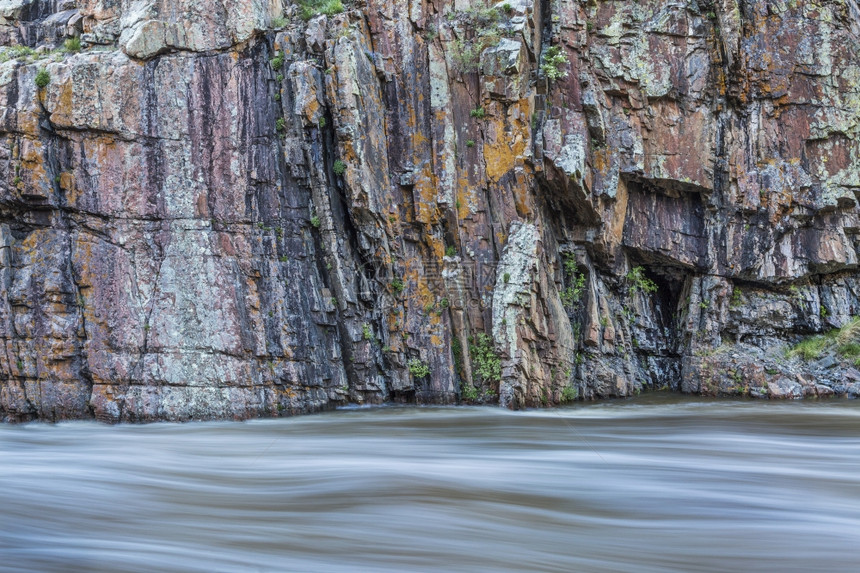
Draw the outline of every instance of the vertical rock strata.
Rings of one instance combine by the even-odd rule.
[[[5,0],[0,6],[0,229],[0,419],[140,421],[271,416],[317,411],[349,403],[493,401],[517,409],[666,387],[692,393],[786,397],[860,393],[860,372],[837,360],[809,364],[783,357],[783,349],[805,336],[844,325],[860,311],[858,256],[860,169],[860,13],[856,0],[798,1],[512,0],[494,5],[474,0],[344,0],[345,11],[302,19],[302,5],[276,0]],[[69,37],[80,37],[84,50],[56,50]],[[44,89],[35,82],[41,69],[51,77]]]

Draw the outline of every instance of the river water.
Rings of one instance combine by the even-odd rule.
[[[511,412],[488,408],[390,408],[345,410],[314,416],[243,423],[210,423],[107,426],[91,423],[0,425],[0,571],[174,572],[257,571],[586,571],[590,572],[859,571],[860,560],[860,400],[780,403],[681,399],[657,395],[633,400],[590,404],[552,411]]]

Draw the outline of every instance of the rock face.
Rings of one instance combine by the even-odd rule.
[[[81,418],[126,421],[244,418],[316,411],[349,403],[495,401],[512,409],[631,394],[656,387],[708,394],[750,394],[777,398],[860,393],[860,375],[839,359],[806,365],[782,352],[804,336],[844,325],[860,310],[858,255],[860,168],[860,10],[855,0],[714,2],[518,0],[491,5],[475,0],[345,0],[345,12],[312,16],[312,1],[255,0],[0,0],[0,201],[0,418],[9,421]],[[84,50],[56,50],[71,36],[81,38]],[[43,69],[51,80],[41,89],[35,79]]]

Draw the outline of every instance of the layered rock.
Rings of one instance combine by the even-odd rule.
[[[810,365],[783,356],[784,349],[804,336],[844,325],[858,312],[857,234],[860,181],[860,37],[854,0],[779,3],[517,0],[492,5],[463,0],[353,2],[344,11],[302,20],[300,6],[278,0],[80,1],[10,0],[0,3],[0,38],[8,46],[29,46],[36,54],[6,47],[0,74],[0,416],[7,420],[93,418],[110,421],[240,418],[310,412],[348,403],[485,401],[515,408],[636,393],[663,386],[688,392],[786,397],[860,393],[848,365],[837,360]],[[75,35],[84,43],[80,54],[55,49]],[[34,80],[42,69],[51,77],[43,89]]]

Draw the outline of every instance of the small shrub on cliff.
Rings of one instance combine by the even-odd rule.
[[[578,397],[578,389],[573,386],[567,386],[562,390],[561,399],[561,403],[567,403],[575,401]]]
[[[332,169],[335,174],[341,177],[345,173],[346,169],[346,164],[340,160],[336,160],[333,165]]]
[[[273,29],[277,29],[276,30],[284,28],[286,26],[288,22],[286,18],[282,17],[277,17],[272,20],[272,25]]]
[[[495,350],[495,346],[492,338],[485,333],[480,333],[475,337],[470,339],[469,350],[471,360],[474,371],[484,382],[498,382],[501,378],[501,361]]]
[[[567,71],[561,69],[561,67],[568,63],[567,57],[557,45],[547,48],[544,54],[541,70],[550,81],[555,81],[568,76]]]
[[[366,341],[373,342],[375,341],[375,337],[368,323],[364,323],[362,327],[363,335],[363,339]]]
[[[637,266],[630,271],[626,276],[626,278],[629,284],[629,292],[632,295],[639,291],[646,293],[655,293],[658,289],[657,285],[650,279],[645,276],[643,267]]]
[[[65,40],[63,48],[65,52],[70,53],[76,53],[81,51],[81,41],[79,37],[73,37]]]
[[[276,121],[276,130],[279,132],[283,132],[285,129],[285,122],[284,118],[278,118]]]
[[[414,358],[409,360],[407,365],[410,373],[416,378],[420,379],[429,376],[430,372],[429,366],[418,358]]]
[[[37,87],[41,89],[45,88],[51,82],[51,77],[49,73],[46,69],[42,68],[38,72],[34,80]]]
[[[404,284],[402,280],[398,277],[393,279],[390,284],[390,286],[395,295],[401,294],[404,289]]]
[[[572,253],[567,253],[563,265],[566,287],[560,294],[561,299],[563,306],[569,310],[575,310],[578,306],[582,298],[585,291],[586,276],[579,269],[574,256]]]
[[[445,255],[447,257],[455,257],[457,253],[456,248],[453,246],[449,246],[446,248]]]
[[[284,64],[285,60],[284,55],[280,52],[276,52],[274,57],[270,61],[271,66],[274,70],[278,70],[282,68]]]
[[[461,395],[463,399],[470,401],[474,401],[478,399],[479,394],[477,388],[470,384],[463,383],[461,390]]]
[[[321,220],[320,219],[317,215],[313,215],[310,220],[311,225],[315,228],[319,228],[321,224]]]
[[[735,308],[739,307],[743,304],[742,291],[738,287],[734,287],[732,293],[731,299],[729,304],[730,308]]]
[[[470,111],[470,115],[472,118],[479,119],[483,119],[486,117],[486,113],[483,107],[479,107]]]
[[[479,70],[481,54],[488,48],[496,46],[501,39],[498,26],[498,22],[500,18],[500,11],[494,8],[474,8],[469,10],[448,13],[449,19],[458,21],[463,29],[471,31],[470,39],[457,41],[453,56],[456,68],[462,73],[471,73]]]

